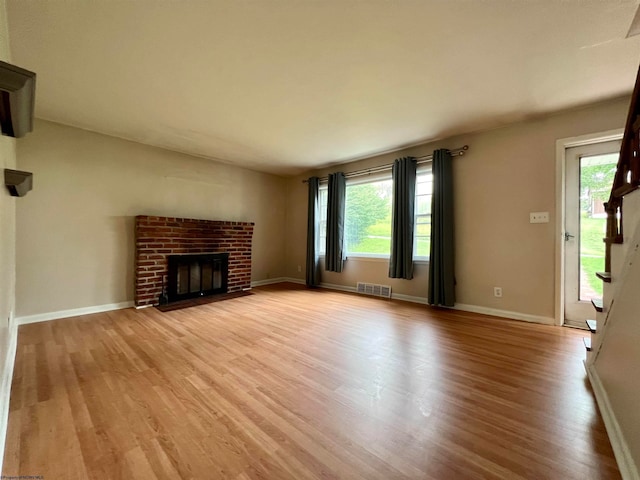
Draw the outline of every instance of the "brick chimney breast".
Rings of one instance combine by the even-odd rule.
[[[218,221],[151,216],[136,216],[135,223],[136,246],[135,253],[135,306],[158,305],[164,282],[166,290],[168,268],[166,259],[170,255],[201,253],[216,253],[229,252],[228,292],[235,292],[249,289],[251,285],[251,258],[254,223],[244,222]]]

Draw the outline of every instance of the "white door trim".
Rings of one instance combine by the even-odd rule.
[[[556,195],[555,256],[555,323],[560,326],[564,324],[564,264],[565,260],[564,241],[562,235],[565,222],[565,187],[566,165],[566,157],[565,153],[567,148],[581,146],[613,140],[618,140],[622,139],[624,132],[624,128],[572,137],[563,138],[556,141]]]

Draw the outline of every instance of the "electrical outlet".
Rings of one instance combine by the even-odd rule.
[[[531,212],[530,215],[530,223],[548,223],[549,221],[549,212]]]
[[[500,298],[503,296],[502,289],[501,287],[494,287],[494,296]]]
[[[301,272],[301,265],[298,265],[297,267],[297,271],[300,272]]]

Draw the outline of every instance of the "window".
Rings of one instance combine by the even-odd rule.
[[[345,222],[345,251],[347,256],[389,257],[391,244],[392,188],[392,180],[389,173],[373,179],[369,178],[357,177],[348,182],[346,189]],[[418,170],[416,180],[414,246],[414,260],[427,260],[430,253],[432,176],[430,168]],[[326,184],[319,187],[319,197],[318,250],[320,255],[325,255],[326,246],[327,206],[328,188]]]
[[[326,250],[327,213],[328,191],[327,184],[319,186],[318,210],[318,238],[319,244],[317,250],[320,255],[324,255]]]
[[[368,177],[363,181],[359,179],[349,182],[346,187],[345,210],[345,255],[350,256],[389,256],[391,236],[391,212],[392,182],[388,174],[383,178],[372,180]],[[321,255],[326,253],[326,229],[328,185],[321,185],[319,189],[319,220],[318,229],[319,251]]]
[[[387,175],[385,179],[371,180],[356,182],[347,185],[346,190],[345,221],[345,251],[348,256],[390,256],[391,228],[392,181]]]
[[[431,203],[433,187],[433,178],[430,168],[426,169],[422,169],[417,172],[416,183],[415,212],[414,243],[414,251],[413,255],[415,260],[427,260],[430,254],[431,215]]]

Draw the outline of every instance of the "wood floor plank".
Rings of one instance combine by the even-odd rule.
[[[130,309],[20,326],[3,475],[42,475],[46,478],[85,479],[354,479],[620,479],[615,459],[583,369],[581,335],[572,330],[356,295],[284,284],[253,289],[254,295],[164,313],[154,309]]]

